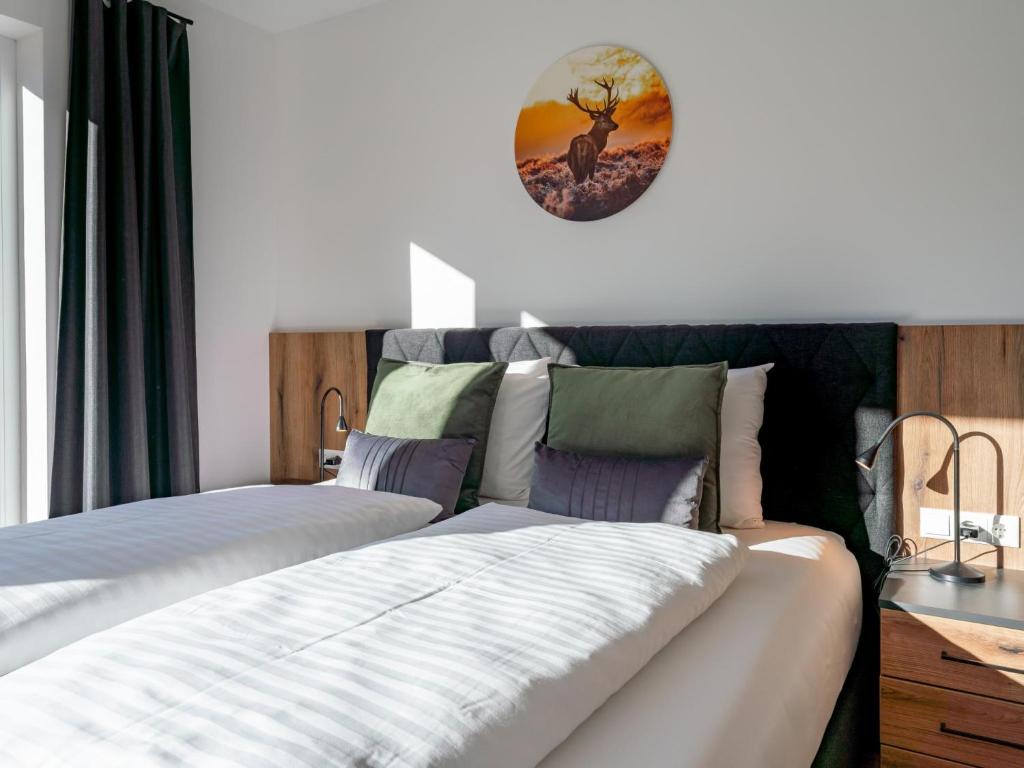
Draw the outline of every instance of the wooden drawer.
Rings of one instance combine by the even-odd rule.
[[[881,768],[964,768],[965,764],[908,751],[894,747],[883,745],[881,749]]]
[[[881,673],[887,676],[920,682],[1024,703],[1024,632],[983,624],[978,624],[931,616],[886,609],[882,613],[881,654]]]
[[[985,768],[1001,768],[1024,765],[1024,705],[883,677],[881,681],[881,740],[884,744]]]

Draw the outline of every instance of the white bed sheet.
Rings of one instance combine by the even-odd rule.
[[[811,527],[768,521],[764,529],[728,531],[751,547],[746,566],[727,591],[714,605],[682,632],[540,764],[545,768],[620,768],[626,766],[689,768],[797,768],[811,764],[856,650],[862,615],[861,581],[856,563],[839,536]]]
[[[86,636],[195,595],[248,578],[423,527],[438,513],[439,505],[428,500],[380,492],[337,487],[299,486],[257,486],[138,502],[67,517],[0,529],[0,676]]]

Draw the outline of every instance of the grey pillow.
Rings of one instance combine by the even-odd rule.
[[[650,458],[591,456],[557,450],[540,443],[535,446],[535,463],[529,506],[539,511],[585,519],[625,522],[664,522],[697,529],[704,475],[709,463],[707,457],[685,458]]]
[[[476,441],[470,438],[411,439],[377,436],[353,430],[349,434],[336,484],[348,487],[384,491],[429,499],[441,505],[442,511],[434,520],[452,517],[467,467]]]

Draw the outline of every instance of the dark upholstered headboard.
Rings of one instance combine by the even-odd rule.
[[[805,523],[840,533],[858,560],[866,579],[873,579],[882,563],[879,555],[894,527],[893,471],[891,449],[880,454],[873,477],[864,477],[854,464],[855,456],[870,445],[893,418],[896,405],[896,326],[892,324],[810,324],[806,325],[604,326],[441,330],[396,330],[367,332],[369,385],[381,357],[425,362],[512,361],[551,356],[556,362],[608,366],[663,366],[727,361],[731,369],[772,362],[760,441],[762,445],[763,503],[767,519]]]

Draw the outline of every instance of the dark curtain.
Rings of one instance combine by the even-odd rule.
[[[188,49],[185,25],[169,19],[165,10],[142,1],[75,0],[73,14],[54,448],[50,517],[148,498],[198,491],[198,455]]]

